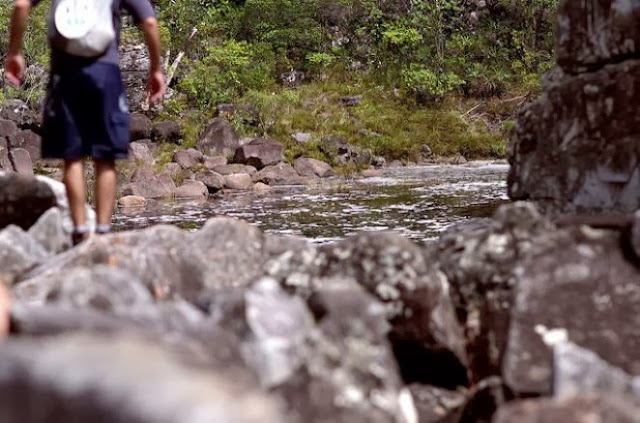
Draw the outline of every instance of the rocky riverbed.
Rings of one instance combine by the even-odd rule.
[[[61,422],[65,421],[144,422],[463,422],[578,421],[585,413],[610,421],[634,421],[634,377],[640,373],[638,354],[640,294],[636,224],[629,231],[601,230],[579,225],[558,226],[526,203],[505,204],[490,218],[470,219],[452,226],[435,240],[422,245],[390,232],[365,232],[319,246],[299,237],[264,232],[245,221],[226,217],[211,218],[199,230],[185,231],[168,224],[96,237],[70,250],[61,185],[51,180],[14,174],[0,174],[0,277],[12,292],[11,334],[0,348],[0,413],[7,422]]]
[[[118,230],[141,229],[158,223],[169,223],[188,230],[198,230],[210,217],[221,216],[238,217],[256,225],[266,233],[297,235],[316,243],[325,243],[335,241],[358,232],[392,230],[416,242],[424,242],[437,238],[443,229],[453,223],[472,217],[490,217],[498,206],[506,202],[506,177],[508,165],[497,162],[472,162],[462,165],[430,165],[379,169],[373,177],[332,177],[311,185],[292,185],[275,187],[267,193],[253,192],[227,192],[196,200],[148,201],[146,206],[120,207],[114,219],[114,227]]]

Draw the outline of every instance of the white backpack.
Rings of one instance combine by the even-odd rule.
[[[105,53],[109,46],[116,38],[112,9],[114,0],[53,0],[49,20],[49,40],[52,46],[74,56],[87,57],[97,57]]]

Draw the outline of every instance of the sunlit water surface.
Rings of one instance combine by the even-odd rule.
[[[213,196],[206,200],[196,201],[150,202],[144,210],[119,210],[114,219],[115,230],[138,229],[157,224],[172,224],[185,229],[196,230],[213,216],[231,216],[244,219],[258,226],[265,232],[300,235],[318,243],[330,242],[360,231],[396,231],[418,242],[423,242],[437,237],[441,231],[452,223],[473,217],[490,217],[499,205],[508,201],[506,193],[507,164],[482,162],[463,165],[439,165],[385,169],[382,176],[366,178],[331,178],[323,180],[316,186],[293,186],[277,187],[267,193],[236,192]]]

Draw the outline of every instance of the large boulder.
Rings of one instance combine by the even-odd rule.
[[[247,174],[252,175],[256,173],[257,169],[253,166],[245,165],[237,163],[233,163],[231,164],[219,165],[212,168],[212,170],[224,176],[235,174]]]
[[[532,242],[538,246],[516,264],[515,272],[518,276],[507,343],[502,368],[506,384],[517,394],[549,394],[552,390],[553,362],[552,349],[543,341],[557,332],[561,332],[572,342],[597,354],[603,359],[632,375],[640,375],[640,356],[636,353],[640,348],[640,286],[637,282],[640,276],[635,259],[630,260],[629,256],[621,246],[621,237],[618,231],[597,230],[584,226],[575,226],[547,232]]]
[[[218,191],[224,187],[226,183],[225,181],[225,177],[213,171],[207,170],[198,172],[194,176],[195,180],[203,182],[206,186],[210,194]]]
[[[222,118],[215,118],[206,129],[203,137],[197,144],[198,149],[207,155],[214,156],[219,155],[227,157],[233,155],[238,147],[240,138],[230,123],[230,122]]]
[[[36,222],[45,211],[57,204],[56,196],[47,183],[43,182],[32,176],[21,175],[13,173],[6,173],[0,172],[0,228],[3,228],[10,224],[19,226],[24,229],[27,229]]]
[[[267,166],[278,164],[284,160],[284,146],[277,141],[263,138],[259,138],[253,140],[248,143],[237,148],[235,152],[234,162],[250,165],[256,167],[257,169],[261,169]]]
[[[551,213],[575,210],[582,211],[631,211],[640,207],[640,170],[639,166],[640,144],[640,111],[630,106],[640,94],[640,60],[628,60],[621,63],[608,65],[598,71],[563,77],[549,82],[541,98],[523,111],[519,116],[509,150],[510,171],[508,178],[508,192],[511,199],[536,201]]]
[[[130,133],[131,141],[137,141],[145,139],[150,139],[152,135],[153,125],[152,121],[145,115],[141,113],[132,113],[130,117]]]
[[[132,177],[132,182],[125,184],[120,187],[120,194],[123,196],[133,195],[148,198],[160,198],[171,197],[177,188],[171,177],[167,172],[156,176],[151,169],[138,168]]]
[[[507,340],[514,288],[519,278],[514,271],[519,261],[540,247],[546,248],[546,244],[540,244],[536,239],[554,231],[554,226],[529,203],[515,203],[500,207],[492,219],[474,219],[453,225],[442,233],[439,239],[429,244],[425,250],[428,261],[436,264],[437,268],[445,274],[451,286],[451,294],[458,318],[465,328],[469,366],[472,378],[476,382],[493,375],[501,375],[500,368]]]
[[[14,225],[10,225],[0,231],[0,283],[11,284],[25,273],[35,267],[46,259],[48,255],[45,249],[41,246],[39,242],[22,229]]]
[[[603,395],[585,395],[562,400],[550,399],[549,398],[517,401],[508,404],[500,408],[494,417],[493,423],[559,423],[611,422],[622,423],[637,423],[640,408],[632,398]]]
[[[89,421],[100,423],[168,423],[178,421],[187,423],[208,422],[234,422],[245,423],[269,421],[286,421],[276,401],[259,392],[244,380],[233,376],[233,372],[215,371],[186,365],[155,344],[130,337],[99,336],[82,336],[78,335],[45,340],[17,340],[6,343],[0,352],[0,414],[4,423],[55,423]]]
[[[163,121],[154,125],[152,132],[152,136],[155,141],[160,142],[167,142],[179,144],[182,139],[183,135],[183,131],[181,126],[178,122],[172,121]]]
[[[203,256],[203,262],[207,270],[208,279],[214,283],[207,288],[213,289],[236,286],[245,286],[254,280],[262,274],[262,252],[264,237],[261,231],[247,222],[236,219],[219,217],[210,219],[200,230],[188,235],[189,249],[199,251]]]
[[[640,44],[640,30],[637,25],[640,14],[640,3],[634,1],[612,0],[588,0],[577,2],[569,0],[562,0],[558,7],[558,16],[555,34],[556,40],[556,56],[558,62],[566,72],[577,73],[601,67],[606,64],[621,61],[638,53]]]
[[[222,325],[242,335],[242,351],[246,360],[258,373],[263,386],[280,395],[286,401],[292,421],[337,422],[387,422],[408,423],[417,421],[410,394],[402,385],[386,335],[388,330],[384,307],[352,281],[337,279],[319,282],[320,288],[305,302],[300,297],[288,295],[274,279],[264,278],[243,291],[218,291],[208,298],[207,305],[214,319]]]
[[[14,149],[19,148],[25,149],[33,160],[38,160],[41,156],[41,138],[38,134],[31,130],[22,130],[11,136],[8,138],[12,148]]]
[[[176,227],[158,225],[148,229],[93,237],[65,254],[58,255],[50,259],[24,276],[14,288],[14,296],[25,301],[43,303],[46,299],[52,286],[75,268],[90,268],[101,264],[125,270],[139,279],[156,298],[164,299],[177,297],[189,300],[196,298],[205,287],[217,285],[218,281],[209,271],[203,258],[197,249],[187,241],[187,235]]]
[[[209,193],[209,189],[203,182],[196,180],[185,180],[174,192],[174,196],[177,198],[190,198],[207,197]]]
[[[252,177],[252,182],[261,182],[270,185],[292,185],[301,184],[303,180],[293,167],[287,163],[281,162],[277,164],[268,166],[255,173]]]
[[[34,173],[32,159],[28,151],[22,148],[11,148],[1,159],[2,168],[9,171],[13,170],[20,174],[27,175],[33,175]]]
[[[14,121],[6,119],[0,119],[0,138],[8,138],[14,136],[18,133],[19,129],[17,125]]]
[[[329,164],[316,159],[310,158],[299,158],[294,161],[294,168],[300,176],[313,177],[318,177],[322,178],[332,176],[334,174],[333,170]]]
[[[140,142],[131,142],[129,146],[129,156],[132,161],[136,164],[145,165],[149,166],[154,164],[154,159],[151,151],[148,144]]]
[[[173,155],[173,161],[177,163],[184,169],[188,169],[193,168],[200,164],[200,160],[191,152],[187,150],[180,149],[175,151]]]
[[[458,322],[451,299],[449,282],[444,274],[426,260],[420,248],[409,240],[392,233],[364,233],[339,242],[321,247],[319,257],[313,262],[319,265],[318,272],[323,277],[348,277],[356,281],[385,304],[387,317],[392,326],[390,337],[405,381],[426,383],[453,389],[468,384],[467,361],[464,333]]]

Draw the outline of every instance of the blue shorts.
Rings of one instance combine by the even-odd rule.
[[[96,62],[83,67],[52,72],[44,109],[44,129],[42,143],[42,158],[54,158],[72,160],[87,157],[103,160],[127,159],[129,142],[129,125],[130,119],[127,100],[118,66],[108,63]]]

